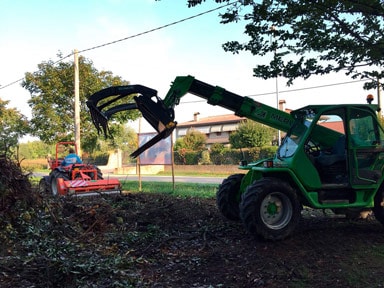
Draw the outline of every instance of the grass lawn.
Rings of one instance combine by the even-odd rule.
[[[175,183],[175,187],[172,182],[155,182],[157,181],[149,182],[142,182],[141,189],[140,189],[138,181],[121,181],[122,183],[123,191],[134,192],[144,192],[163,193],[180,197],[196,197],[209,198],[214,197],[218,188],[219,184],[210,184],[188,183]]]

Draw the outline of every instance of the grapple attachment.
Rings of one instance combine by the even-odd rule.
[[[174,109],[166,107],[161,99],[157,95],[157,91],[153,89],[140,85],[129,85],[125,86],[116,86],[107,88],[99,91],[90,96],[86,103],[90,111],[93,123],[100,134],[101,130],[107,138],[109,133],[108,125],[108,121],[115,113],[128,110],[137,109],[141,112],[143,116],[158,133],[158,134],[131,154],[130,156],[135,158],[143,152],[161,140],[167,137],[171,134],[177,123],[174,120]],[[133,98],[135,102],[131,103],[124,103],[120,100],[133,94],[135,95]]]

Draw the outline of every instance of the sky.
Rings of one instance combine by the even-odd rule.
[[[217,85],[242,96],[250,96],[257,101],[276,107],[278,99],[286,101],[286,108],[294,109],[311,104],[365,103],[366,96],[370,93],[376,96],[376,91],[364,91],[362,82],[339,85],[353,80],[342,74],[336,74],[312,77],[307,80],[296,80],[292,86],[288,87],[284,78],[264,80],[253,77],[252,69],[258,64],[269,62],[268,56],[260,57],[245,52],[234,55],[223,50],[222,44],[230,40],[246,41],[243,22],[228,24],[220,24],[219,12],[224,14],[226,7],[170,26],[167,25],[199,14],[220,6],[212,0],[206,0],[205,4],[189,9],[186,0],[54,0],[0,0],[0,99],[10,100],[9,108],[16,108],[27,117],[31,117],[31,110],[27,103],[30,96],[28,91],[20,86],[21,81],[10,84],[24,77],[25,73],[38,71],[37,65],[48,60],[59,61],[57,54],[69,55],[76,49],[80,51],[80,55],[92,61],[97,71],[107,70],[133,84],[140,84],[157,90],[159,98],[164,98],[172,82],[176,76],[192,75],[197,79],[215,86]],[[192,120],[194,112],[199,112],[201,117],[228,114],[233,113],[223,108],[211,106],[196,96],[188,95],[183,98],[181,104],[175,108],[176,121],[180,123]],[[125,38],[129,39],[94,49],[87,49]],[[132,123],[132,127],[137,130],[137,123]],[[63,61],[73,61],[72,56]]]

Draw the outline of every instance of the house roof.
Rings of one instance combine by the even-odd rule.
[[[181,123],[178,123],[177,127],[185,127],[196,126],[209,125],[218,124],[233,123],[237,123],[247,119],[246,117],[240,117],[233,114],[227,114],[225,115],[210,116],[208,117],[198,119],[197,121],[193,120]]]
[[[331,122],[322,122],[320,125],[325,127],[336,131],[344,134],[344,125],[342,121],[335,121]]]

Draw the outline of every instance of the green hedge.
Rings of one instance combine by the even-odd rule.
[[[263,147],[256,147],[248,149],[231,149],[227,148],[220,150],[210,151],[206,150],[197,152],[195,151],[181,151],[183,152],[175,151],[174,154],[174,163],[178,165],[196,165],[203,164],[226,165],[238,165],[241,160],[247,160],[248,162],[252,162],[261,159],[273,157],[277,149],[277,146],[267,146]]]
[[[95,165],[107,165],[108,163],[109,158],[109,154],[101,154],[94,157],[91,157],[83,158],[83,163],[91,163]]]

